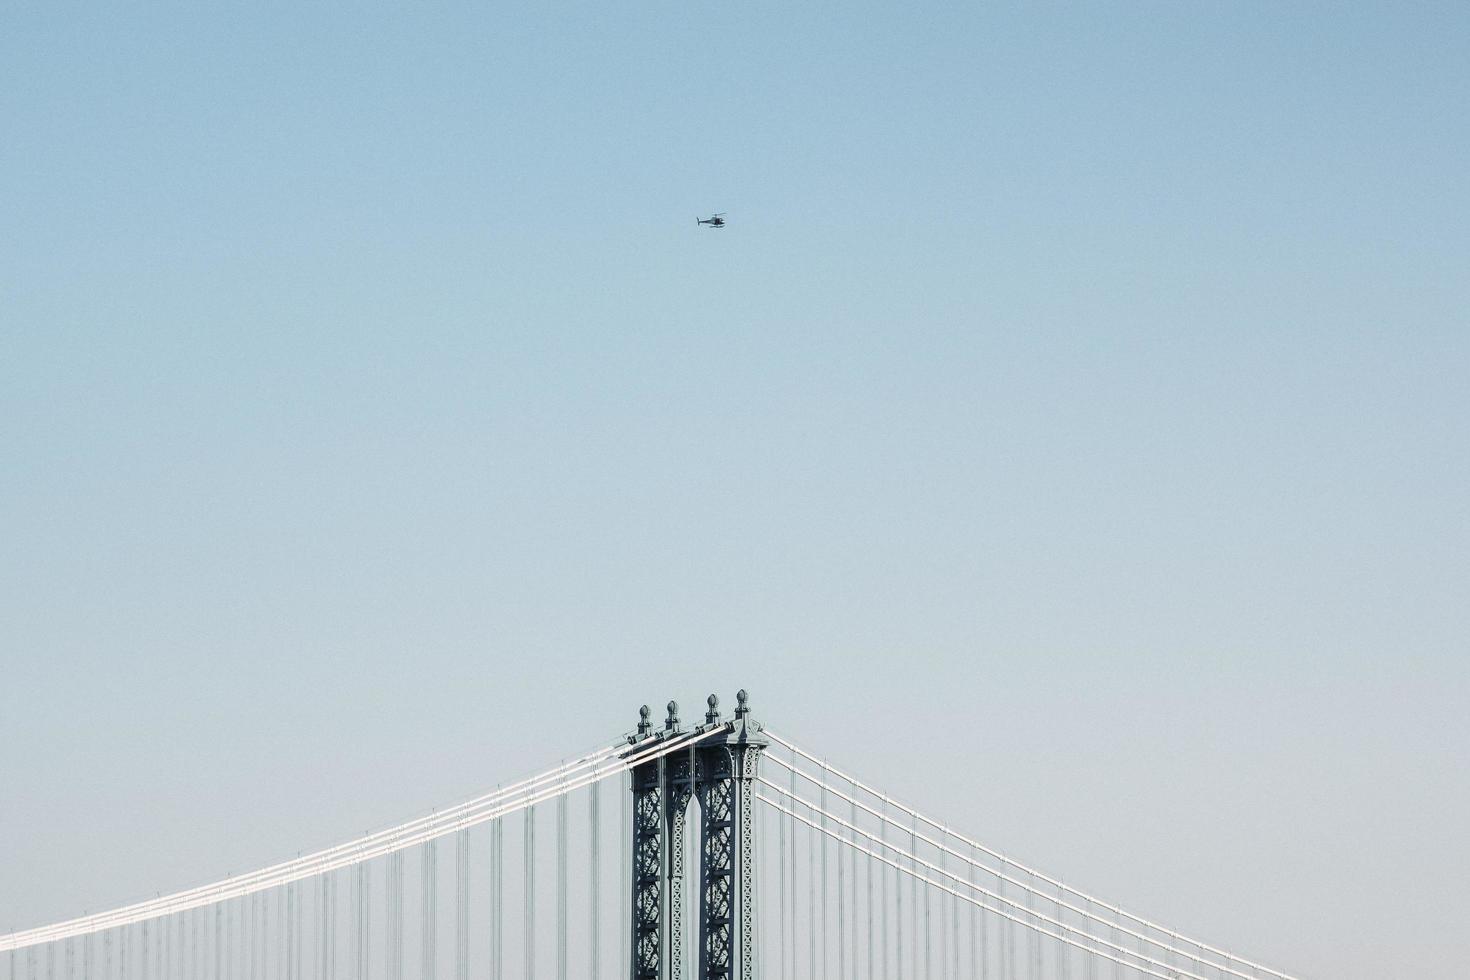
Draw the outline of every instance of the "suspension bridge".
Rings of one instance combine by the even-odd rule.
[[[1016,861],[758,723],[742,690],[730,719],[711,694],[701,721],[684,724],[673,701],[660,727],[643,707],[635,730],[574,759],[449,808],[314,853],[154,899],[0,936],[9,980],[568,980],[1130,980],[1299,980],[1243,955],[1186,935]]]

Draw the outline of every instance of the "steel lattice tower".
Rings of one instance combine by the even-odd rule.
[[[692,798],[701,804],[697,846],[699,879],[698,980],[758,980],[755,951],[756,835],[754,784],[761,750],[768,744],[750,713],[747,693],[741,690],[733,721],[721,721],[718,697],[710,695],[704,723],[685,733],[680,726],[677,703],[670,702],[663,730],[654,733],[647,705],[640,709],[640,723],[629,744],[645,748],[648,741],[688,736],[688,751],[682,748],[633,768],[631,980],[682,980],[686,864],[685,815]]]

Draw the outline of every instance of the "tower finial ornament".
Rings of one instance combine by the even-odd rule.
[[[651,710],[647,704],[640,707],[639,712],[640,718],[637,729],[639,735],[647,735],[652,728],[650,720]]]
[[[706,724],[712,724],[718,722],[720,717],[718,696],[714,694],[710,694],[707,699],[708,709],[706,715]]]
[[[667,705],[667,716],[665,724],[666,730],[673,731],[677,730],[679,726],[678,705],[676,701],[670,700]]]
[[[749,697],[746,690],[742,689],[737,693],[737,705],[735,713],[737,718],[744,718],[749,712]]]

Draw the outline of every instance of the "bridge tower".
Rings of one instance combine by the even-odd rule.
[[[756,911],[756,833],[754,785],[761,750],[768,744],[750,711],[746,691],[739,691],[733,720],[721,720],[718,697],[709,695],[704,723],[683,731],[676,702],[670,702],[663,730],[654,732],[647,705],[640,709],[640,723],[629,743],[644,749],[650,740],[679,741],[679,747],[633,768],[631,980],[682,980],[686,865],[685,817],[691,798],[700,802],[698,837],[698,980],[759,980],[755,951]]]

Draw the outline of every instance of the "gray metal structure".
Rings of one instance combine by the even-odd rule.
[[[718,697],[710,694],[704,723],[684,733],[678,715],[678,704],[670,702],[663,730],[654,732],[647,705],[640,709],[640,723],[629,745],[645,748],[649,741],[690,734],[688,752],[681,748],[632,769],[633,819],[632,829],[631,980],[682,980],[686,865],[685,816],[692,798],[699,802],[698,852],[698,980],[758,980],[758,965],[755,953],[756,835],[754,784],[761,750],[768,744],[750,713],[747,693],[741,690],[733,720],[721,720]]]

